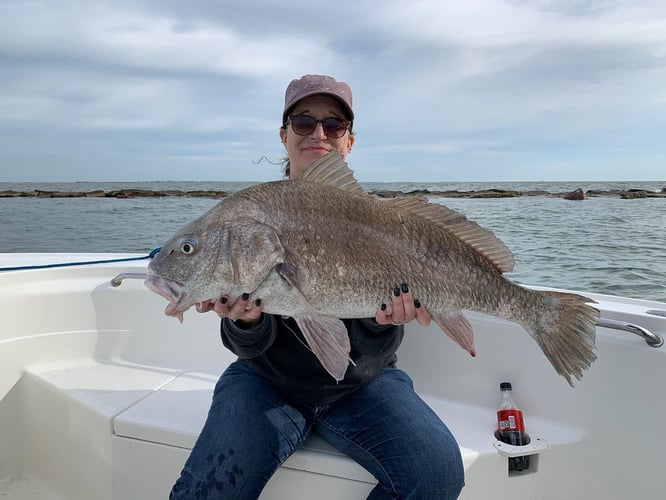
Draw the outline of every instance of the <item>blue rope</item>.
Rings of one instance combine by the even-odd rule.
[[[82,265],[102,264],[120,262],[143,260],[148,258],[152,259],[161,250],[161,246],[154,249],[146,256],[104,260],[78,262],[58,263],[41,265],[10,267],[0,268],[0,272],[7,271],[29,270],[68,267]]]

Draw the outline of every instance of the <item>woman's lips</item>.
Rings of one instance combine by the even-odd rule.
[[[331,150],[323,146],[308,146],[303,148],[304,151],[312,152],[316,152],[327,153]]]

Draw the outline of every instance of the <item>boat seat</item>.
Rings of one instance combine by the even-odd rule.
[[[218,376],[204,373],[182,373],[171,381],[125,410],[114,419],[114,431],[116,435],[191,450],[205,421]],[[306,468],[311,471],[325,473],[365,482],[376,483],[376,481],[367,471],[315,434],[304,444],[302,448],[288,459],[284,466],[298,468]]]
[[[38,406],[30,413],[38,420],[30,424],[46,436],[65,436],[52,443],[52,460],[58,460],[62,449],[70,449],[81,463],[96,470],[103,470],[110,459],[114,464],[114,484],[118,484],[114,497],[161,498],[167,495],[172,481],[178,474],[204,423],[218,374],[186,372],[162,367],[140,365],[117,360],[99,360],[85,359],[60,366],[33,367],[24,374],[23,384],[28,386],[30,399]],[[365,469],[314,434],[306,444],[289,458],[267,486],[277,490],[281,481],[283,485],[313,481],[312,492],[322,487],[321,480],[333,481],[338,492],[340,481],[350,484],[349,498],[365,497],[377,482]],[[443,399],[421,394],[423,398],[451,429],[460,446],[466,471],[473,465],[477,470],[506,470],[506,459],[499,456],[493,445],[495,409]],[[551,445],[575,442],[581,439],[582,431],[537,418],[530,418],[530,429],[545,431]],[[272,494],[266,498],[280,498]],[[85,439],[78,439],[79,432]]]
[[[116,469],[124,474],[141,469],[141,478],[117,483],[130,484],[145,480],[147,487],[154,487],[154,482],[147,479],[151,468],[155,477],[175,479],[195,442],[206,418],[215,384],[218,378],[217,374],[184,372],[167,368],[132,364],[116,360],[97,360],[86,359],[62,365],[36,366],[26,370],[21,384],[40,408],[30,412],[39,420],[31,424],[49,436],[68,436],[70,440],[73,434],[62,430],[76,428],[86,439],[75,444],[82,446],[75,453],[81,461],[89,464],[99,459],[100,465],[113,456],[113,461],[122,464]],[[283,464],[283,468],[335,478],[342,478],[354,484],[364,484],[368,493],[376,482],[373,476],[355,462],[334,448],[317,435],[313,436]],[[63,449],[73,449],[72,442],[53,442],[53,461]],[[142,498],[161,497],[147,494],[143,489]],[[171,457],[164,463],[164,456]]]
[[[51,392],[53,397],[69,400],[70,412],[78,406],[86,409],[87,413],[106,422],[110,432],[117,436],[176,447],[188,450],[192,448],[205,420],[219,374],[185,372],[157,366],[149,366],[114,360],[99,360],[85,359],[78,362],[69,362],[63,366],[54,365],[34,367],[27,370],[26,377]],[[494,409],[464,404],[435,398],[422,393],[421,396],[452,430],[463,447],[463,456],[473,448],[475,458],[481,453],[495,453],[491,438],[494,420]],[[303,448],[345,458],[348,458],[316,435]],[[488,436],[478,431],[488,428]],[[366,472],[363,476],[367,479],[371,477]]]

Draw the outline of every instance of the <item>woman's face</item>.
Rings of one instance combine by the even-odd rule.
[[[337,151],[345,158],[352,146],[355,139],[348,129],[341,138],[328,137],[324,131],[322,124],[318,123],[313,132],[307,135],[299,135],[294,132],[290,122],[286,128],[280,128],[280,134],[281,140],[286,149],[290,164],[289,178],[293,179],[305,170],[315,160],[332,151]],[[345,119],[345,115],[341,106],[335,98],[325,95],[315,95],[303,99],[297,103],[291,111],[291,115],[305,114],[313,117],[318,120],[334,117]]]

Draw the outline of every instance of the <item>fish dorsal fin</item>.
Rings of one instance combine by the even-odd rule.
[[[400,210],[404,210],[428,219],[430,222],[438,224],[460,240],[480,253],[486,258],[502,273],[512,271],[514,264],[513,255],[503,242],[496,237],[493,232],[482,227],[475,222],[469,220],[462,214],[443,205],[429,203],[424,197],[418,196],[404,198],[397,198],[386,201],[391,207]]]
[[[298,179],[301,180],[331,186],[348,192],[361,193],[365,193],[365,191],[354,177],[353,172],[338,152],[332,151],[314,162],[303,172],[299,175]]]
[[[441,226],[460,240],[484,256],[502,273],[513,270],[514,261],[510,250],[490,231],[469,220],[463,215],[443,205],[429,203],[424,197],[394,198],[385,202],[393,208],[407,211],[418,215]],[[367,193],[354,177],[353,172],[338,152],[332,151],[314,162],[297,179],[330,186],[352,193]]]

